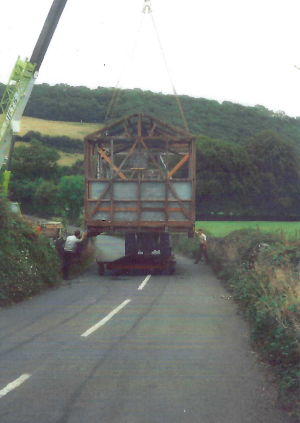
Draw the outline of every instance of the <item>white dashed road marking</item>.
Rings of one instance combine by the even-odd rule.
[[[138,290],[142,290],[144,288],[151,276],[152,275],[148,275],[143,282],[139,287]]]
[[[32,376],[29,374],[24,374],[13,382],[8,384],[4,389],[0,390],[0,398],[1,398],[13,390],[18,387],[22,384],[29,378]]]
[[[89,329],[84,333],[80,336],[85,337],[87,337],[88,336],[102,326],[108,321],[117,313],[128,304],[131,300],[132,299],[129,299],[125,301],[119,306],[115,309],[108,315],[103,319],[95,325]]]

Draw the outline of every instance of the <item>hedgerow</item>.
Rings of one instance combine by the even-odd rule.
[[[208,244],[210,259],[213,269],[231,291],[234,298],[245,316],[251,323],[251,329],[252,339],[263,359],[274,371],[278,378],[279,396],[280,401],[300,422],[300,295],[299,272],[300,241],[299,236],[289,240],[283,232],[263,233],[258,230],[243,230],[234,232],[221,239],[209,239]]]
[[[7,201],[0,196],[0,237],[1,241],[0,246],[0,306],[7,305],[28,298],[46,288],[53,287],[59,283],[59,259],[55,249],[46,237],[36,235],[34,230],[22,217],[10,212]]]

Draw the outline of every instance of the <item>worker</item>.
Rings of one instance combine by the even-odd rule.
[[[199,249],[198,251],[196,260],[194,264],[198,264],[199,262],[202,258],[202,254],[204,255],[207,266],[209,264],[209,260],[207,252],[206,243],[207,243],[206,239],[206,235],[204,234],[202,229],[200,229],[197,231],[194,232],[198,235],[199,245]]]
[[[86,231],[81,238],[80,230],[76,230],[72,236],[68,236],[66,240],[64,248],[63,263],[63,279],[65,280],[69,280],[69,271],[72,259],[74,256],[77,244],[83,241],[87,234]]]

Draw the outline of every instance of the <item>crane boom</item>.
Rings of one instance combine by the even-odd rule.
[[[5,91],[0,103],[0,139],[0,170],[5,162],[9,167],[13,149],[13,136],[20,131],[20,121],[31,94],[33,87],[38,76],[38,72],[42,63],[60,18],[68,0],[54,0],[34,49],[29,62],[27,58],[24,62],[19,57],[11,74]]]

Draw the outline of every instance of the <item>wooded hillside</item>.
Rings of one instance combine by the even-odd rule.
[[[290,118],[281,113],[274,113],[261,106],[246,107],[228,102],[219,103],[215,101],[191,98],[184,96],[181,100],[190,130],[197,135],[196,198],[196,211],[198,217],[211,216],[217,218],[221,215],[246,217],[254,216],[261,221],[267,218],[286,219],[299,219],[300,212],[300,118]],[[35,131],[30,131],[18,140],[28,143],[15,148],[12,164],[12,176],[10,184],[10,199],[21,202],[24,211],[30,213],[34,210],[44,216],[65,215],[70,220],[76,221],[80,215],[82,206],[83,176],[83,161],[78,161],[71,166],[58,166],[59,155],[56,150],[69,154],[83,154],[82,133],[78,133],[78,138],[65,136],[51,136]],[[46,84],[36,86],[25,113],[34,117],[62,121],[98,122],[100,127],[104,120],[114,89],[99,88],[94,91],[84,87],[70,87],[66,85],[59,85],[52,87]],[[114,117],[118,118],[133,112],[148,112],[176,126],[184,126],[174,97],[137,90],[125,90],[120,92],[119,106]],[[71,208],[69,190],[76,194]],[[69,213],[76,210],[74,216]]]
[[[185,96],[180,96],[182,105],[190,131],[195,134],[201,134],[216,139],[238,143],[251,137],[263,130],[270,130],[278,132],[282,137],[286,137],[297,142],[300,150],[300,118],[292,118],[287,116],[282,112],[273,112],[262,106],[248,107],[226,101],[221,104],[216,101]],[[35,85],[31,97],[25,111],[24,115],[48,120],[78,122],[103,123],[114,91],[114,88],[103,88],[91,89],[84,87],[73,87],[63,84],[52,86],[45,84]],[[121,90],[117,107],[115,111],[114,117],[119,118],[135,112],[146,112],[162,119],[176,126],[184,127],[174,95],[159,94],[135,89],[133,90]],[[4,92],[5,86],[0,83],[0,96]]]

